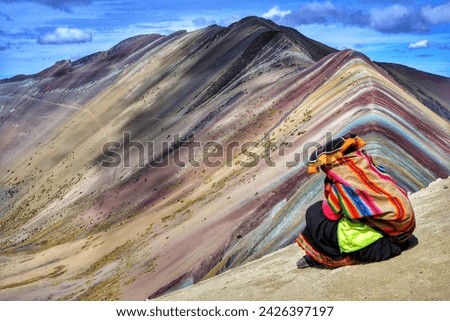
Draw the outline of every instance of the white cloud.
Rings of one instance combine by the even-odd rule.
[[[450,23],[450,2],[445,4],[434,7],[433,7],[429,5],[422,8],[422,15],[433,24],[446,23]]]
[[[370,22],[373,28],[377,30],[384,30],[395,29],[397,24],[399,20],[408,15],[409,15],[409,11],[406,7],[399,5],[394,5],[387,8],[381,9],[372,9],[370,15]]]
[[[83,43],[92,41],[92,33],[75,28],[57,27],[54,32],[46,34],[38,38],[37,42],[40,44],[62,44]]]
[[[428,32],[430,27],[429,23],[420,12],[412,8],[396,4],[382,9],[373,8],[375,9],[370,10],[370,26],[376,30],[386,33],[407,33]]]
[[[408,8],[405,7],[400,5],[395,5],[382,9],[372,9],[371,12],[371,16],[373,23],[377,24],[390,23],[390,20],[395,20],[400,18],[408,14],[409,12]]]
[[[425,48],[428,47],[428,40],[423,40],[413,43],[409,44],[408,48],[411,49]]]
[[[321,12],[330,10],[334,10],[337,8],[329,1],[322,3],[316,2],[308,3],[304,5],[303,9],[308,9],[308,10]]]
[[[262,14],[262,17],[268,19],[272,19],[276,17],[278,17],[282,18],[287,15],[291,13],[291,10],[286,10],[284,11],[280,10],[279,6],[276,6],[272,8],[267,12]]]

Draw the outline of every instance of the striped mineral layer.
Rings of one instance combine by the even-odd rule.
[[[303,36],[296,31],[256,17],[248,17],[228,27],[213,26],[192,32],[178,32],[167,36],[147,35],[127,39],[111,49],[74,61],[63,61],[35,75],[0,80],[1,179],[0,184],[0,300],[144,300],[189,285],[270,253],[293,242],[299,231],[306,207],[321,196],[322,175],[307,175],[304,163],[308,150],[329,137],[352,131],[360,134],[367,143],[366,149],[409,191],[416,191],[438,178],[449,176],[449,105],[450,79],[395,65],[375,63],[362,54],[351,50],[338,51]]]

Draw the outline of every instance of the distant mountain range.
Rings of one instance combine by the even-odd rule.
[[[177,32],[167,36],[143,35],[127,39],[107,51],[94,54],[76,61],[61,61],[37,74],[0,80],[0,132],[1,138],[0,179],[0,300],[90,300],[105,299],[144,300],[199,281],[290,244],[298,233],[306,207],[321,196],[322,175],[307,175],[304,164],[308,146],[325,142],[326,137],[352,131],[363,137],[371,154],[409,191],[416,191],[438,178],[449,176],[449,150],[450,79],[394,64],[375,63],[361,53],[350,50],[338,51],[306,37],[295,30],[258,17],[248,17],[227,27],[215,25],[192,32]]]

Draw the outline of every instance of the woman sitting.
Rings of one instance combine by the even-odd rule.
[[[307,209],[305,217],[307,225],[296,241],[306,253],[297,263],[298,268],[313,266],[337,267],[360,263],[382,261],[398,255],[409,245],[409,241],[415,228],[415,220],[414,213],[406,192],[386,173],[382,166],[376,165],[370,155],[361,149],[365,144],[361,138],[351,133],[328,142],[309,157],[308,171],[315,174],[321,170],[327,175],[324,182],[324,190],[325,200],[315,203]]]

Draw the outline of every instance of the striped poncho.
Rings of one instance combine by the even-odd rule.
[[[314,219],[310,216],[311,222],[319,224],[311,227],[307,226],[305,231],[300,234],[296,241],[305,252],[316,261],[330,267],[336,267],[361,263],[358,259],[350,253],[376,243],[380,244],[375,251],[390,251],[385,253],[373,253],[373,257],[377,259],[395,254],[395,249],[391,248],[389,240],[396,244],[402,243],[409,239],[415,228],[415,220],[413,210],[407,195],[385,171],[381,166],[377,166],[370,155],[363,151],[364,141],[355,134],[348,134],[333,140],[329,141],[310,156],[308,169],[309,173],[318,173],[320,168],[326,175],[324,187],[325,200],[321,203],[322,218]],[[329,247],[333,245],[333,237],[330,233],[335,227],[340,256]],[[319,250],[317,244],[322,244],[328,250]],[[385,242],[380,243],[376,240],[383,237],[387,238]],[[323,218],[330,223],[324,225],[320,220]],[[312,230],[315,234],[311,235]]]
[[[320,166],[327,176],[325,183],[325,195],[328,205],[335,214],[344,216],[350,219],[357,220],[381,232],[393,241],[400,243],[407,240],[412,234],[415,228],[415,221],[413,209],[406,193],[381,166],[377,166],[370,155],[361,149],[365,144],[363,140],[356,135],[351,134],[341,138],[342,140],[335,150],[328,153],[323,153],[312,159],[310,167]]]

